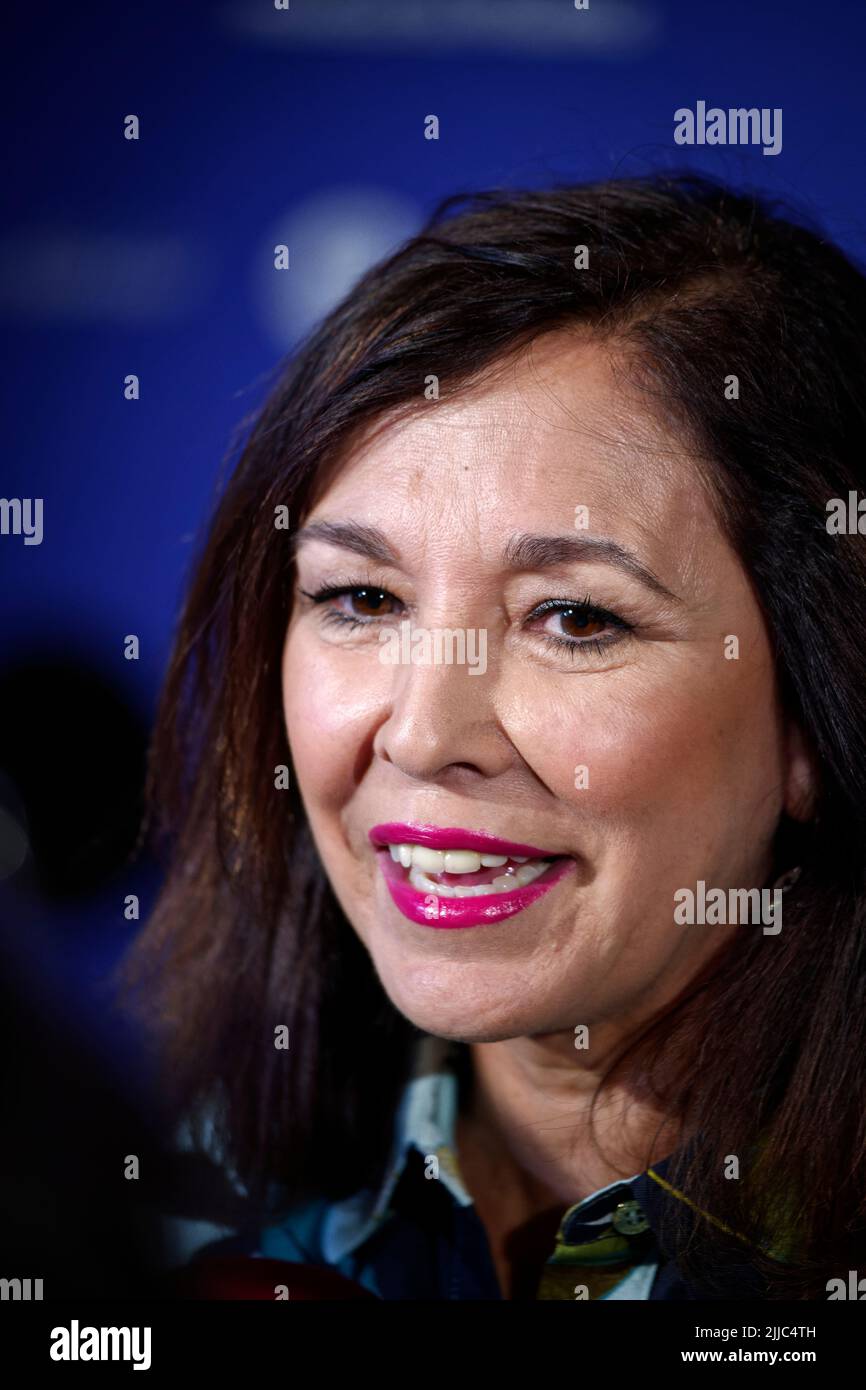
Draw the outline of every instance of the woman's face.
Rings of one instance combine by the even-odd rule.
[[[364,438],[325,487],[306,519],[298,548],[295,602],[283,653],[284,711],[295,776],[323,864],[347,918],[368,950],[394,1006],[426,1032],[472,1042],[572,1030],[579,1024],[626,1028],[671,999],[732,930],[762,932],[761,926],[683,925],[674,919],[678,889],[761,887],[771,870],[771,842],[783,808],[798,814],[809,780],[799,740],[780,712],[767,633],[747,576],[720,529],[685,444],[652,420],[616,380],[603,347],[553,332],[515,359],[493,381]],[[458,855],[447,860],[414,855],[408,868],[370,841],[375,836]],[[509,843],[493,865],[475,861],[490,845],[470,838],[475,831]],[[538,875],[537,858],[553,865],[523,891],[510,887],[522,867]],[[343,587],[365,590],[314,601],[304,595]],[[457,831],[440,841],[428,827]]]

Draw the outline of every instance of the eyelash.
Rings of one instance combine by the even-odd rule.
[[[548,647],[564,652],[575,660],[578,652],[600,654],[606,649],[617,644],[634,631],[632,626],[616,614],[593,603],[589,594],[583,600],[549,599],[536,606],[529,615],[529,620],[553,613],[575,611],[583,622],[602,622],[617,631],[617,637],[596,637],[583,639],[560,637],[545,633],[539,634]],[[313,592],[299,591],[317,606],[342,596],[369,591],[398,603],[398,599],[386,589],[376,585],[341,583],[326,585]],[[324,611],[321,617],[322,624],[354,629],[374,626],[378,620],[374,617],[364,619],[331,608]]]

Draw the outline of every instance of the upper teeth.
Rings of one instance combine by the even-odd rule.
[[[415,888],[423,892],[449,897],[482,896],[526,886],[540,876],[549,866],[549,860],[530,860],[526,857],[483,854],[468,850],[439,851],[415,844],[388,844],[391,857],[410,871],[409,880]],[[429,873],[469,874],[477,872],[482,868],[498,868],[509,863],[509,857],[512,864],[521,865],[516,869],[510,866],[505,873],[494,878],[487,884],[465,885],[449,885],[431,880]]]
[[[503,867],[508,861],[509,855],[483,854],[468,850],[454,850],[440,851],[416,844],[402,843],[388,845],[392,859],[406,868],[416,867],[428,873],[472,873],[488,867]],[[528,857],[510,856],[513,862],[520,864],[528,863]]]

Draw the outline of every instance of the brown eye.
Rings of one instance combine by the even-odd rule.
[[[394,601],[385,591],[369,588],[359,588],[350,591],[342,596],[350,605],[348,612],[354,616],[363,617],[375,617],[389,614],[392,610],[386,606]]]
[[[564,635],[578,640],[591,638],[596,636],[605,629],[606,623],[586,609],[578,607],[567,609],[561,609],[552,615],[560,621],[562,625],[560,632]]]
[[[314,592],[301,589],[301,593],[321,610],[320,621],[327,625],[334,624],[357,628],[367,625],[374,626],[379,618],[392,615],[402,606],[392,593],[373,586],[347,584],[328,585]]]

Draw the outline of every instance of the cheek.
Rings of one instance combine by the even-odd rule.
[[[761,665],[749,670],[714,661],[687,671],[650,672],[633,668],[603,674],[576,676],[542,701],[510,700],[511,737],[533,771],[555,796],[586,815],[588,826],[643,828],[651,838],[663,828],[666,835],[675,821],[692,822],[698,814],[706,831],[730,822],[741,807],[772,802],[766,790],[782,782],[781,743],[770,668]]]
[[[359,756],[375,727],[375,712],[382,697],[382,684],[387,675],[382,666],[363,671],[359,657],[335,652],[299,624],[290,627],[283,653],[282,676],[284,719],[294,767],[306,802],[343,800],[357,775]]]

